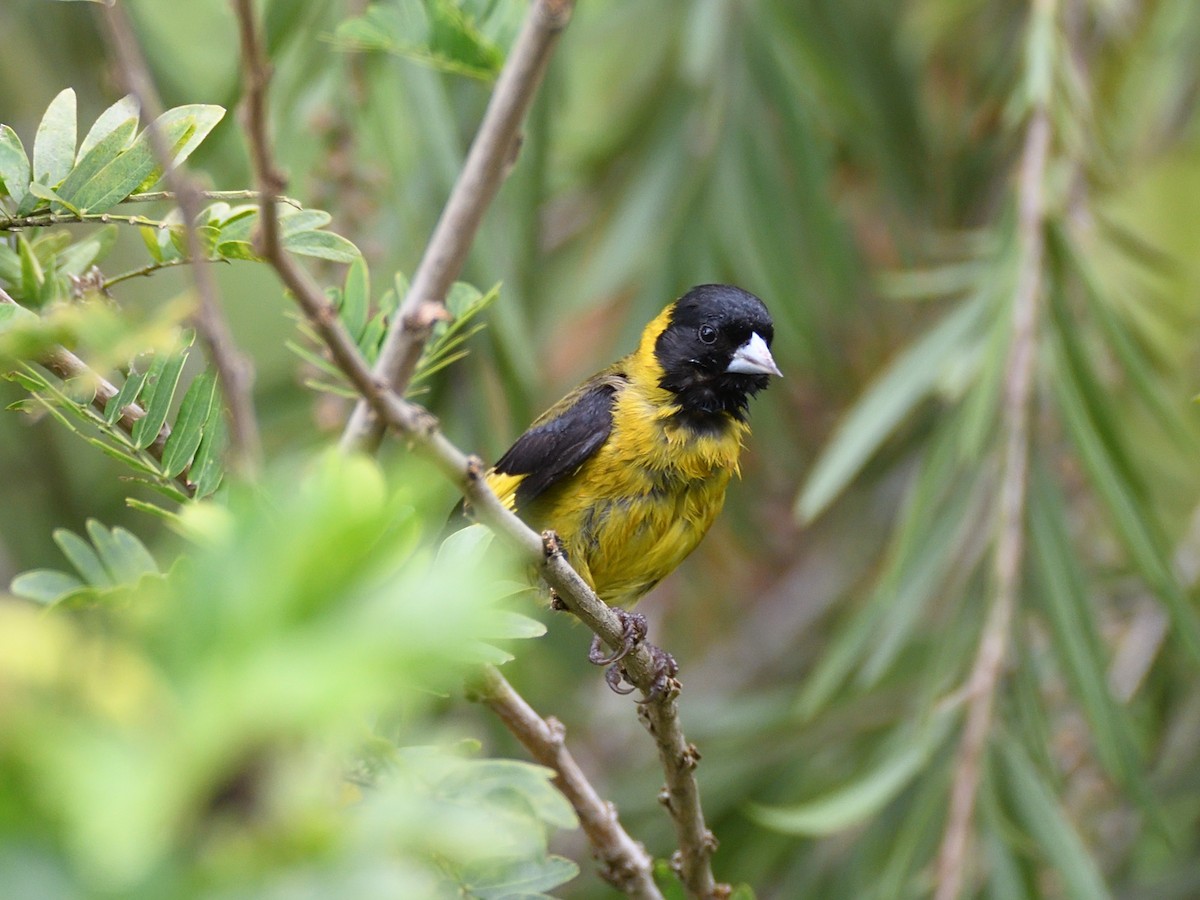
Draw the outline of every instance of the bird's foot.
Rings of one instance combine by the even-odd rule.
[[[650,704],[662,698],[678,694],[681,686],[676,677],[679,671],[678,664],[671,654],[653,645],[647,645],[654,663],[654,678],[650,690],[642,700],[638,701],[639,704]]]
[[[588,654],[589,663],[600,666],[610,666],[620,662],[640,643],[644,640],[648,632],[648,625],[644,616],[638,613],[631,613],[619,608],[613,609],[623,626],[621,645],[609,656],[604,655],[600,635],[594,636]]]

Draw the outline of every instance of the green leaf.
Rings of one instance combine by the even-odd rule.
[[[334,36],[347,48],[384,51],[411,59],[439,70],[486,80],[494,79],[503,63],[503,54],[493,42],[482,34],[476,22],[451,0],[426,0],[424,4],[409,3],[398,6],[373,4],[363,16],[346,20],[338,28]]]
[[[251,242],[247,241],[220,241],[214,248],[215,254],[222,259],[254,261],[260,259]]]
[[[1114,427],[1101,428],[1089,406],[1081,379],[1087,377],[1076,369],[1081,359],[1068,348],[1072,339],[1069,328],[1057,328],[1055,332],[1058,339],[1054,382],[1061,414],[1094,488],[1103,500],[1118,534],[1130,557],[1142,576],[1168,609],[1178,637],[1193,659],[1200,660],[1200,619],[1174,573],[1164,541],[1125,470],[1122,450],[1111,443],[1120,438]]]
[[[865,393],[841,423],[816,462],[796,503],[796,514],[804,522],[812,521],[833,501],[916,406],[934,390],[951,359],[960,358],[982,320],[986,306],[976,297],[948,315],[926,335],[898,357]]]
[[[145,449],[153,443],[166,420],[186,358],[185,352],[170,354],[165,353],[157,355],[147,376],[147,383],[143,393],[146,415],[135,423],[131,435],[134,445],[139,449]]]
[[[53,531],[53,538],[67,558],[87,584],[94,587],[112,587],[114,582],[110,574],[91,545],[81,537],[63,527]]]
[[[109,132],[92,146],[68,175],[58,189],[59,196],[78,207],[91,210],[93,199],[101,195],[101,178],[112,178],[117,176],[117,162],[127,154],[137,132],[137,119],[132,117],[115,124]]]
[[[179,474],[192,461],[202,441],[204,428],[217,397],[217,382],[215,373],[211,370],[206,370],[192,382],[182,402],[171,434],[167,440],[162,457],[162,467],[165,474],[172,478]]]
[[[211,408],[208,420],[205,424],[203,438],[193,460],[189,475],[191,482],[196,485],[195,498],[200,499],[209,495],[219,487],[223,476],[222,456],[227,445],[227,428],[221,403],[214,403]]]
[[[36,133],[33,152],[33,180],[48,186],[58,185],[69,173],[75,161],[77,135],[76,110],[76,97],[73,89],[67,88],[59,93],[47,108]]]
[[[77,169],[83,170],[77,178],[74,171],[68,180],[71,191],[59,191],[62,195],[82,209],[93,213],[106,211],[124,200],[132,193],[150,188],[161,178],[162,169],[154,157],[148,130],[144,130],[126,147],[128,123],[124,123],[97,144]],[[182,162],[224,116],[224,110],[218,106],[194,104],[174,108],[163,113],[154,123],[167,148],[173,165]]]
[[[14,285],[20,280],[21,266],[20,255],[6,242],[0,240],[0,281],[4,281],[10,285]]]
[[[326,211],[315,209],[293,210],[285,206],[278,206],[278,218],[281,236],[286,238],[304,231],[313,231],[325,228],[332,220],[332,216]]]
[[[548,856],[542,859],[508,861],[470,868],[464,879],[469,896],[485,900],[512,900],[545,896],[542,892],[562,885],[578,876],[580,868],[572,861],[560,856]]]
[[[0,125],[0,185],[18,206],[26,195],[31,181],[31,170],[30,163],[19,137],[9,125]]]
[[[1025,827],[1035,840],[1039,850],[1062,880],[1067,896],[1079,900],[1104,900],[1111,897],[1103,877],[1086,845],[1071,823],[1049,784],[1015,740],[1008,738],[1000,741],[1000,757],[1011,785],[1010,798]]]
[[[10,587],[12,594],[47,605],[51,605],[76,592],[84,589],[88,586],[77,577],[61,571],[45,569],[37,569],[22,573],[14,578]]]
[[[366,329],[370,306],[370,284],[369,271],[365,260],[360,255],[352,262],[347,271],[338,315],[356,343],[360,341]]]
[[[20,283],[21,299],[31,306],[41,306],[43,299],[43,287],[46,281],[46,277],[41,265],[29,241],[22,234],[18,236],[18,252],[21,264],[21,278]]]
[[[1030,498],[1030,544],[1039,590],[1033,594],[1042,603],[1052,628],[1057,657],[1087,716],[1093,732],[1095,749],[1106,770],[1144,802],[1151,802],[1152,793],[1144,778],[1145,768],[1137,750],[1132,721],[1109,692],[1107,673],[1108,665],[1096,624],[1096,613],[1088,604],[1089,593],[1077,560],[1077,555],[1068,538],[1063,499],[1050,477],[1038,465]]]
[[[41,199],[46,200],[65,208],[70,212],[76,215],[80,215],[80,210],[75,207],[63,198],[51,188],[39,182],[34,182],[30,184],[30,194]]]
[[[88,519],[86,523],[87,532],[99,555],[101,561],[116,584],[132,584],[145,574],[158,573],[158,568],[148,550],[131,532],[122,528],[109,529],[95,519]]]
[[[111,224],[95,230],[84,239],[71,244],[59,256],[58,267],[60,272],[71,275],[80,276],[98,261],[106,256],[116,244],[118,233],[118,226]]]
[[[351,263],[360,258],[361,254],[357,247],[347,239],[332,232],[322,231],[303,231],[286,237],[283,242],[285,249],[297,254],[340,263]]]
[[[124,383],[118,393],[106,403],[104,413],[105,422],[109,425],[114,425],[120,418],[125,407],[134,402],[146,381],[148,372],[139,372],[131,370],[127,376]]]
[[[86,523],[87,533],[97,551],[99,557],[115,584],[128,584],[134,582],[144,574],[158,570],[145,547],[129,532],[125,530],[123,539],[118,539],[115,532],[94,519],[88,519]]]
[[[126,149],[133,139],[139,117],[139,109],[136,99],[132,95],[128,95],[109,106],[95,121],[80,145],[76,159],[81,162],[95,146],[129,121],[134,122],[134,131],[129,133],[128,141],[122,149]]]
[[[171,165],[178,165],[186,160],[222,119],[226,111],[221,106],[204,104],[190,104],[166,110],[156,121],[157,126],[167,138],[167,144],[171,149]],[[154,174],[148,175],[144,181],[136,187],[135,192],[150,190],[163,175],[159,169]],[[138,139],[148,139],[144,132]]]
[[[898,732],[889,752],[877,766],[848,785],[818,799],[787,807],[767,807],[754,804],[749,811],[751,816],[764,826],[788,834],[810,836],[822,836],[836,833],[856,825],[876,815],[904,789],[922,769],[947,736],[952,718],[950,712],[942,712],[914,735],[912,728],[904,727]]]

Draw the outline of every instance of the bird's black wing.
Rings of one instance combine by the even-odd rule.
[[[609,370],[590,379],[541,416],[495,464],[494,471],[499,474],[524,475],[515,492],[515,506],[518,511],[564,477],[577,470],[608,438],[612,429],[614,397],[618,387],[626,380],[622,373]]]

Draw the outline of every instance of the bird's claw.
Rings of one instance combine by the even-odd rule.
[[[654,678],[650,690],[642,700],[637,702],[642,705],[649,704],[662,698],[678,693],[680,685],[676,679],[679,669],[677,662],[671,654],[653,645],[647,645],[654,662]]]
[[[612,666],[624,659],[636,646],[644,640],[648,632],[648,626],[645,617],[638,613],[631,613],[618,608],[615,611],[622,624],[622,637],[621,646],[608,656],[604,655],[599,635],[594,636],[588,654],[589,663],[600,666]]]
[[[627,695],[634,692],[635,688],[631,686],[627,688],[624,683],[625,674],[619,664],[613,664],[605,671],[605,680],[611,690],[615,693],[621,695]]]

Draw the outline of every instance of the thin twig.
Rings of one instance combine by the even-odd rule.
[[[938,855],[936,900],[958,900],[965,877],[968,844],[983,760],[990,734],[994,702],[1010,640],[1011,625],[1018,599],[1025,539],[1025,509],[1028,487],[1029,437],[1036,354],[1037,327],[1043,276],[1045,208],[1044,184],[1051,137],[1050,111],[1041,102],[1031,110],[1020,161],[1018,207],[1019,266],[1013,299],[1011,343],[1006,367],[1003,419],[1006,435],[1000,493],[999,522],[993,564],[995,591],[967,686],[968,705],[951,791],[948,819]],[[1035,0],[1034,15],[1053,15],[1053,0]]]
[[[140,227],[165,228],[169,227],[165,221],[142,216],[107,213],[75,213],[67,211],[55,212],[44,210],[31,213],[25,216],[0,217],[0,232],[22,230],[28,228],[51,227],[56,225],[79,224],[119,224]]]
[[[481,220],[512,165],[519,142],[518,130],[539,86],[557,39],[571,17],[574,0],[534,0],[501,72],[472,146],[411,282],[410,289],[392,321],[374,367],[375,377],[392,385],[399,394],[403,395],[434,325],[447,315],[444,304],[448,291],[463,268]],[[365,400],[358,403],[342,435],[342,449],[374,447],[382,432],[370,419],[370,409]]]
[[[626,895],[647,900],[661,900],[662,896],[653,879],[653,861],[642,845],[631,837],[620,824],[615,807],[600,796],[579,767],[564,742],[565,728],[554,718],[544,719],[528,704],[495,667],[485,666],[474,686],[480,700],[493,711],[536,761],[554,770],[556,786],[572,805],[601,865],[600,873],[603,878]]]
[[[224,201],[234,201],[243,200],[259,202],[260,198],[259,192],[254,190],[234,190],[220,191],[200,190],[197,195],[207,200]],[[154,191],[133,194],[121,201],[126,203],[172,201],[176,200],[176,194],[172,191]],[[299,210],[303,209],[302,203],[296,199],[281,195],[274,198],[277,202],[286,204]]]
[[[57,345],[48,351],[37,361],[64,381],[76,380],[94,387],[94,394],[90,404],[103,415],[109,401],[119,393],[119,388],[92,369],[75,354],[63,347]],[[146,411],[137,403],[130,403],[123,407],[115,424],[125,433],[132,436],[135,423],[146,416]],[[146,453],[161,462],[167,441],[171,434],[171,427],[164,422],[152,443],[144,449]],[[194,496],[196,486],[189,481],[189,469],[185,468],[174,479],[187,496]],[[0,303],[15,306],[20,306],[4,289],[0,287]]]
[[[162,112],[162,105],[125,9],[122,4],[114,4],[103,11],[101,18],[125,87],[136,100],[144,117],[150,145],[163,170],[163,176],[181,212],[188,256],[194,261],[192,271],[197,293],[197,307],[192,317],[193,324],[217,373],[226,403],[230,436],[229,463],[230,469],[247,476],[255,473],[260,465],[261,445],[252,396],[253,370],[250,360],[240,352],[220,306],[216,279],[195,224],[200,213],[203,199],[199,189],[183,168],[182,163],[173,164],[171,151],[155,122]]]
[[[330,352],[333,362],[342,370],[381,423],[406,439],[447,477],[468,500],[477,518],[528,560],[540,566],[541,576],[571,611],[614,650],[624,644],[624,625],[615,612],[601,601],[560,552],[549,552],[554,543],[532,530],[501,502],[485,481],[482,461],[465,455],[440,432],[436,419],[424,409],[403,399],[387,382],[377,379],[327,299],[306,270],[284,251],[273,212],[273,198],[282,188],[282,177],[274,166],[267,130],[266,95],[269,73],[253,12],[253,0],[232,0],[238,19],[245,92],[243,119],[263,206],[257,243],[259,253],[274,268]],[[666,777],[665,804],[675,822],[680,843],[679,872],[691,896],[707,898],[725,896],[729,888],[714,881],[710,862],[715,842],[704,821],[694,769],[699,756],[686,739],[677,713],[678,682],[669,691],[654,691],[659,666],[652,651],[640,643],[621,662],[630,679],[650,700],[642,705],[644,720],[656,742]]]
[[[100,291],[106,291],[117,284],[140,277],[147,277],[161,270],[192,264],[193,260],[189,257],[181,257],[179,258],[151,263],[135,269],[126,271],[105,279],[100,286]],[[206,262],[211,263],[227,263],[231,260],[219,257],[207,257]]]

